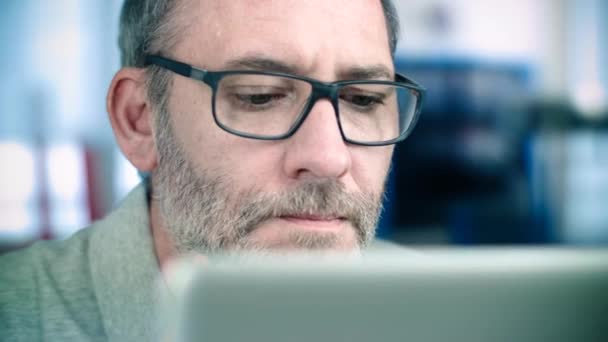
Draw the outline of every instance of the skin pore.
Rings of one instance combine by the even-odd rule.
[[[322,249],[351,251],[361,248],[372,239],[392,152],[393,146],[367,147],[347,144],[342,140],[333,107],[327,99],[319,100],[297,132],[289,139],[278,141],[253,140],[231,135],[215,125],[211,112],[211,89],[203,83],[174,75],[166,108],[154,108],[147,102],[131,106],[144,112],[141,117],[130,113],[138,121],[131,126],[149,127],[146,143],[154,146],[139,151],[146,156],[129,158],[138,169],[152,172],[151,228],[159,261],[162,265],[174,255],[190,252],[207,253],[225,249]],[[169,57],[209,70],[250,69],[287,72],[328,82],[347,79],[384,79],[392,77],[393,69],[384,16],[380,1],[358,0],[290,0],[274,1],[266,0],[214,1],[185,0],[179,20],[189,23]],[[145,90],[139,74],[131,77],[136,81],[132,91],[141,92]],[[138,150],[123,139],[122,147],[128,158],[130,149]],[[163,110],[167,120],[154,120],[154,116]],[[120,89],[120,79],[115,79],[113,89]]]

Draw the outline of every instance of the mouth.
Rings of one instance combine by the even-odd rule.
[[[298,228],[314,230],[329,231],[336,231],[341,229],[347,221],[346,217],[334,216],[303,215],[287,215],[278,217],[281,220],[289,224],[297,226]]]

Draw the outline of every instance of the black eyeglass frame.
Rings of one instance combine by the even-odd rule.
[[[144,63],[145,67],[153,65],[163,68],[185,77],[200,81],[208,85],[212,90],[212,113],[215,123],[224,130],[230,133],[241,137],[262,140],[283,140],[289,138],[297,131],[309,114],[311,110],[318,100],[325,98],[329,99],[334,109],[340,133],[344,141],[351,144],[366,146],[383,146],[395,144],[407,138],[415,126],[420,115],[421,107],[425,93],[425,89],[414,81],[400,74],[395,73],[395,81],[373,80],[347,80],[328,83],[305,77],[277,72],[250,70],[239,70],[211,71],[196,68],[188,64],[157,55],[146,55]],[[223,78],[230,75],[260,75],[275,76],[307,82],[312,86],[311,94],[303,109],[287,132],[283,134],[274,136],[262,136],[239,131],[226,126],[218,120],[216,113],[216,96],[219,83]],[[352,140],[345,136],[339,115],[339,89],[350,85],[387,85],[405,88],[413,91],[417,98],[415,112],[409,127],[396,138],[390,140],[377,142],[363,142]]]

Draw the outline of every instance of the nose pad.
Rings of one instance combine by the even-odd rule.
[[[297,177],[306,174],[319,178],[338,178],[350,169],[351,161],[350,152],[342,136],[334,104],[328,98],[321,98],[311,104],[310,110],[304,118],[295,134],[291,137],[285,159],[285,172],[291,177]]]
[[[315,90],[312,95],[310,99],[304,108],[301,120],[298,124],[296,129],[296,133],[300,128],[308,119],[308,118],[315,109],[318,104],[325,102],[329,104],[333,110],[333,116],[339,132],[341,136],[343,136],[342,129],[339,121],[339,117],[337,99],[336,101],[332,100],[337,97],[334,89],[328,87],[327,89]]]
[[[311,103],[311,104],[307,114],[301,123],[296,135],[300,130],[307,128],[301,126],[313,126],[313,132],[317,132],[319,135],[330,133],[337,133],[342,141],[343,141],[341,129],[339,121],[336,107],[330,98],[321,98]],[[318,127],[314,127],[315,125],[319,125]],[[321,123],[317,122],[321,120]]]

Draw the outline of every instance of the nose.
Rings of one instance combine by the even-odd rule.
[[[320,99],[315,103],[307,117],[298,130],[287,142],[287,147],[284,159],[284,171],[291,178],[311,177],[316,178],[339,178],[348,172],[351,166],[351,157],[349,148],[344,141],[339,129],[336,113],[330,101],[326,99]]]

